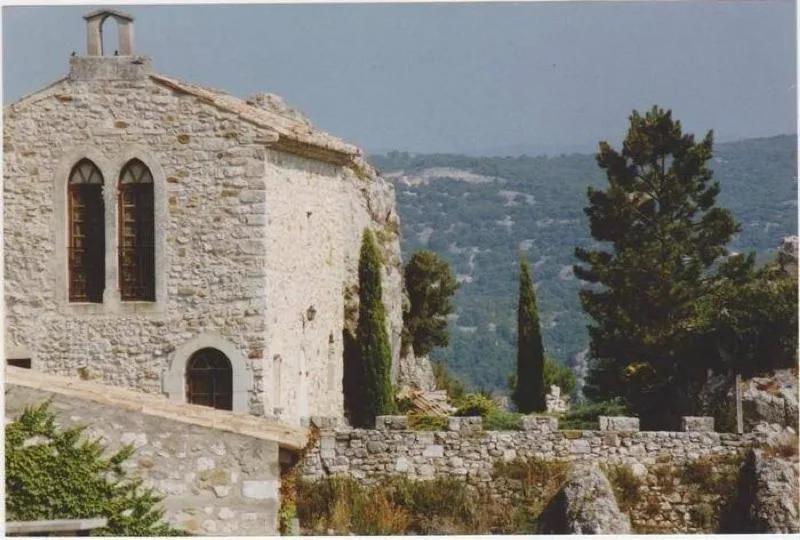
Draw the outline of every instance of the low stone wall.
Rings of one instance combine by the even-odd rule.
[[[277,535],[280,478],[279,461],[279,444],[270,435],[278,427],[265,424],[260,434],[253,420],[231,412],[226,428],[216,428],[195,423],[190,413],[184,411],[185,420],[180,420],[182,408],[201,409],[197,406],[177,405],[142,394],[133,397],[151,401],[150,407],[144,402],[137,412],[82,386],[95,388],[91,383],[76,381],[63,386],[57,377],[31,372],[18,374],[9,367],[5,389],[5,422],[13,421],[28,406],[34,406],[52,398],[51,408],[61,426],[87,425],[85,435],[98,439],[112,452],[129,443],[135,447],[135,452],[124,465],[128,470],[143,479],[145,487],[152,487],[164,496],[165,517],[170,523],[192,535]],[[53,385],[51,389],[30,387],[40,377]],[[115,393],[128,395],[129,391],[106,387],[106,393],[118,397]],[[246,426],[237,432],[237,420]],[[294,436],[290,429],[286,427],[287,436]],[[218,419],[212,413],[207,420]]]
[[[559,430],[556,417],[524,416],[521,431],[483,431],[480,418],[449,417],[447,431],[410,431],[405,417],[378,417],[375,429],[322,429],[317,445],[307,454],[303,467],[303,477],[308,480],[337,475],[346,475],[370,484],[390,475],[399,475],[422,480],[438,477],[460,478],[502,499],[508,496],[503,483],[495,479],[495,463],[532,458],[580,463],[595,462],[606,468],[627,468],[638,484],[639,502],[629,510],[635,530],[651,532],[709,532],[716,528],[725,494],[705,492],[682,478],[684,468],[694,463],[709,467],[713,474],[719,467],[738,467],[739,460],[747,449],[762,444],[764,436],[758,433],[737,434],[712,432],[713,422],[708,419],[688,418],[683,422],[684,429],[701,431],[664,432],[640,432],[637,419],[614,417],[600,417],[598,430],[586,431]],[[699,504],[709,508],[700,515],[691,509]]]

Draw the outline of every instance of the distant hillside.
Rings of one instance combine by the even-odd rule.
[[[426,248],[436,251],[450,263],[462,285],[456,297],[457,314],[451,322],[451,347],[434,352],[473,387],[503,390],[508,376],[513,370],[515,355],[515,329],[518,255],[522,253],[532,262],[547,353],[566,363],[588,346],[586,323],[578,301],[579,282],[572,273],[574,247],[592,245],[584,212],[587,185],[604,186],[605,178],[592,155],[575,154],[552,157],[474,157],[440,154],[413,154],[392,152],[370,157],[372,163],[395,182],[402,225],[404,260],[416,250]],[[735,251],[755,250],[765,258],[783,237],[796,232],[796,136],[779,136],[716,145],[713,166],[723,189],[717,203],[732,210],[744,229],[730,247]]]

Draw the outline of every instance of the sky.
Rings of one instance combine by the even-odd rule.
[[[619,141],[624,135],[629,114],[656,104],[671,109],[687,131],[703,134],[713,128],[718,142],[796,132],[796,19],[792,0],[766,0],[757,2],[557,3],[131,6],[114,6],[135,16],[135,51],[152,57],[155,71],[245,97],[260,91],[275,93],[307,114],[316,125],[372,152],[392,150],[486,154],[536,154],[594,150],[599,140]],[[3,7],[3,101],[6,105],[67,74],[70,52],[85,54],[84,15],[93,6]],[[110,27],[105,37],[116,39]]]

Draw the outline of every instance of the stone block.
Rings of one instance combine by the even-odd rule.
[[[478,416],[474,417],[448,417],[448,431],[467,433],[482,431],[482,418]]]
[[[423,450],[423,457],[444,457],[444,447],[440,445],[430,445]]]
[[[558,430],[558,419],[550,416],[545,416],[527,415],[522,417],[522,428],[524,431],[537,432],[552,432]]]
[[[375,429],[381,431],[385,431],[408,430],[408,421],[407,416],[390,416],[377,416],[375,422]]]
[[[640,423],[639,418],[633,417],[611,416],[598,416],[599,430],[602,431],[618,431],[635,432],[640,430]]]
[[[714,417],[688,417],[682,417],[681,422],[681,431],[688,432],[714,432]]]
[[[278,481],[274,480],[246,480],[242,482],[242,495],[244,498],[260,500],[274,499],[276,500],[278,496]]]

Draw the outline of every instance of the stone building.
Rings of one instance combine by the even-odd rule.
[[[313,127],[309,121],[274,95],[262,94],[245,100],[155,73],[150,58],[134,52],[132,17],[106,9],[87,14],[87,54],[70,57],[68,75],[4,108],[5,344],[8,363],[167,396],[178,401],[210,405],[298,423],[304,416],[342,416],[343,331],[357,311],[357,266],[362,231],[371,227],[381,244],[385,262],[384,291],[397,376],[402,292],[397,218],[393,188],[363,160],[359,149]],[[118,24],[119,45],[113,55],[103,53],[103,24]]]

